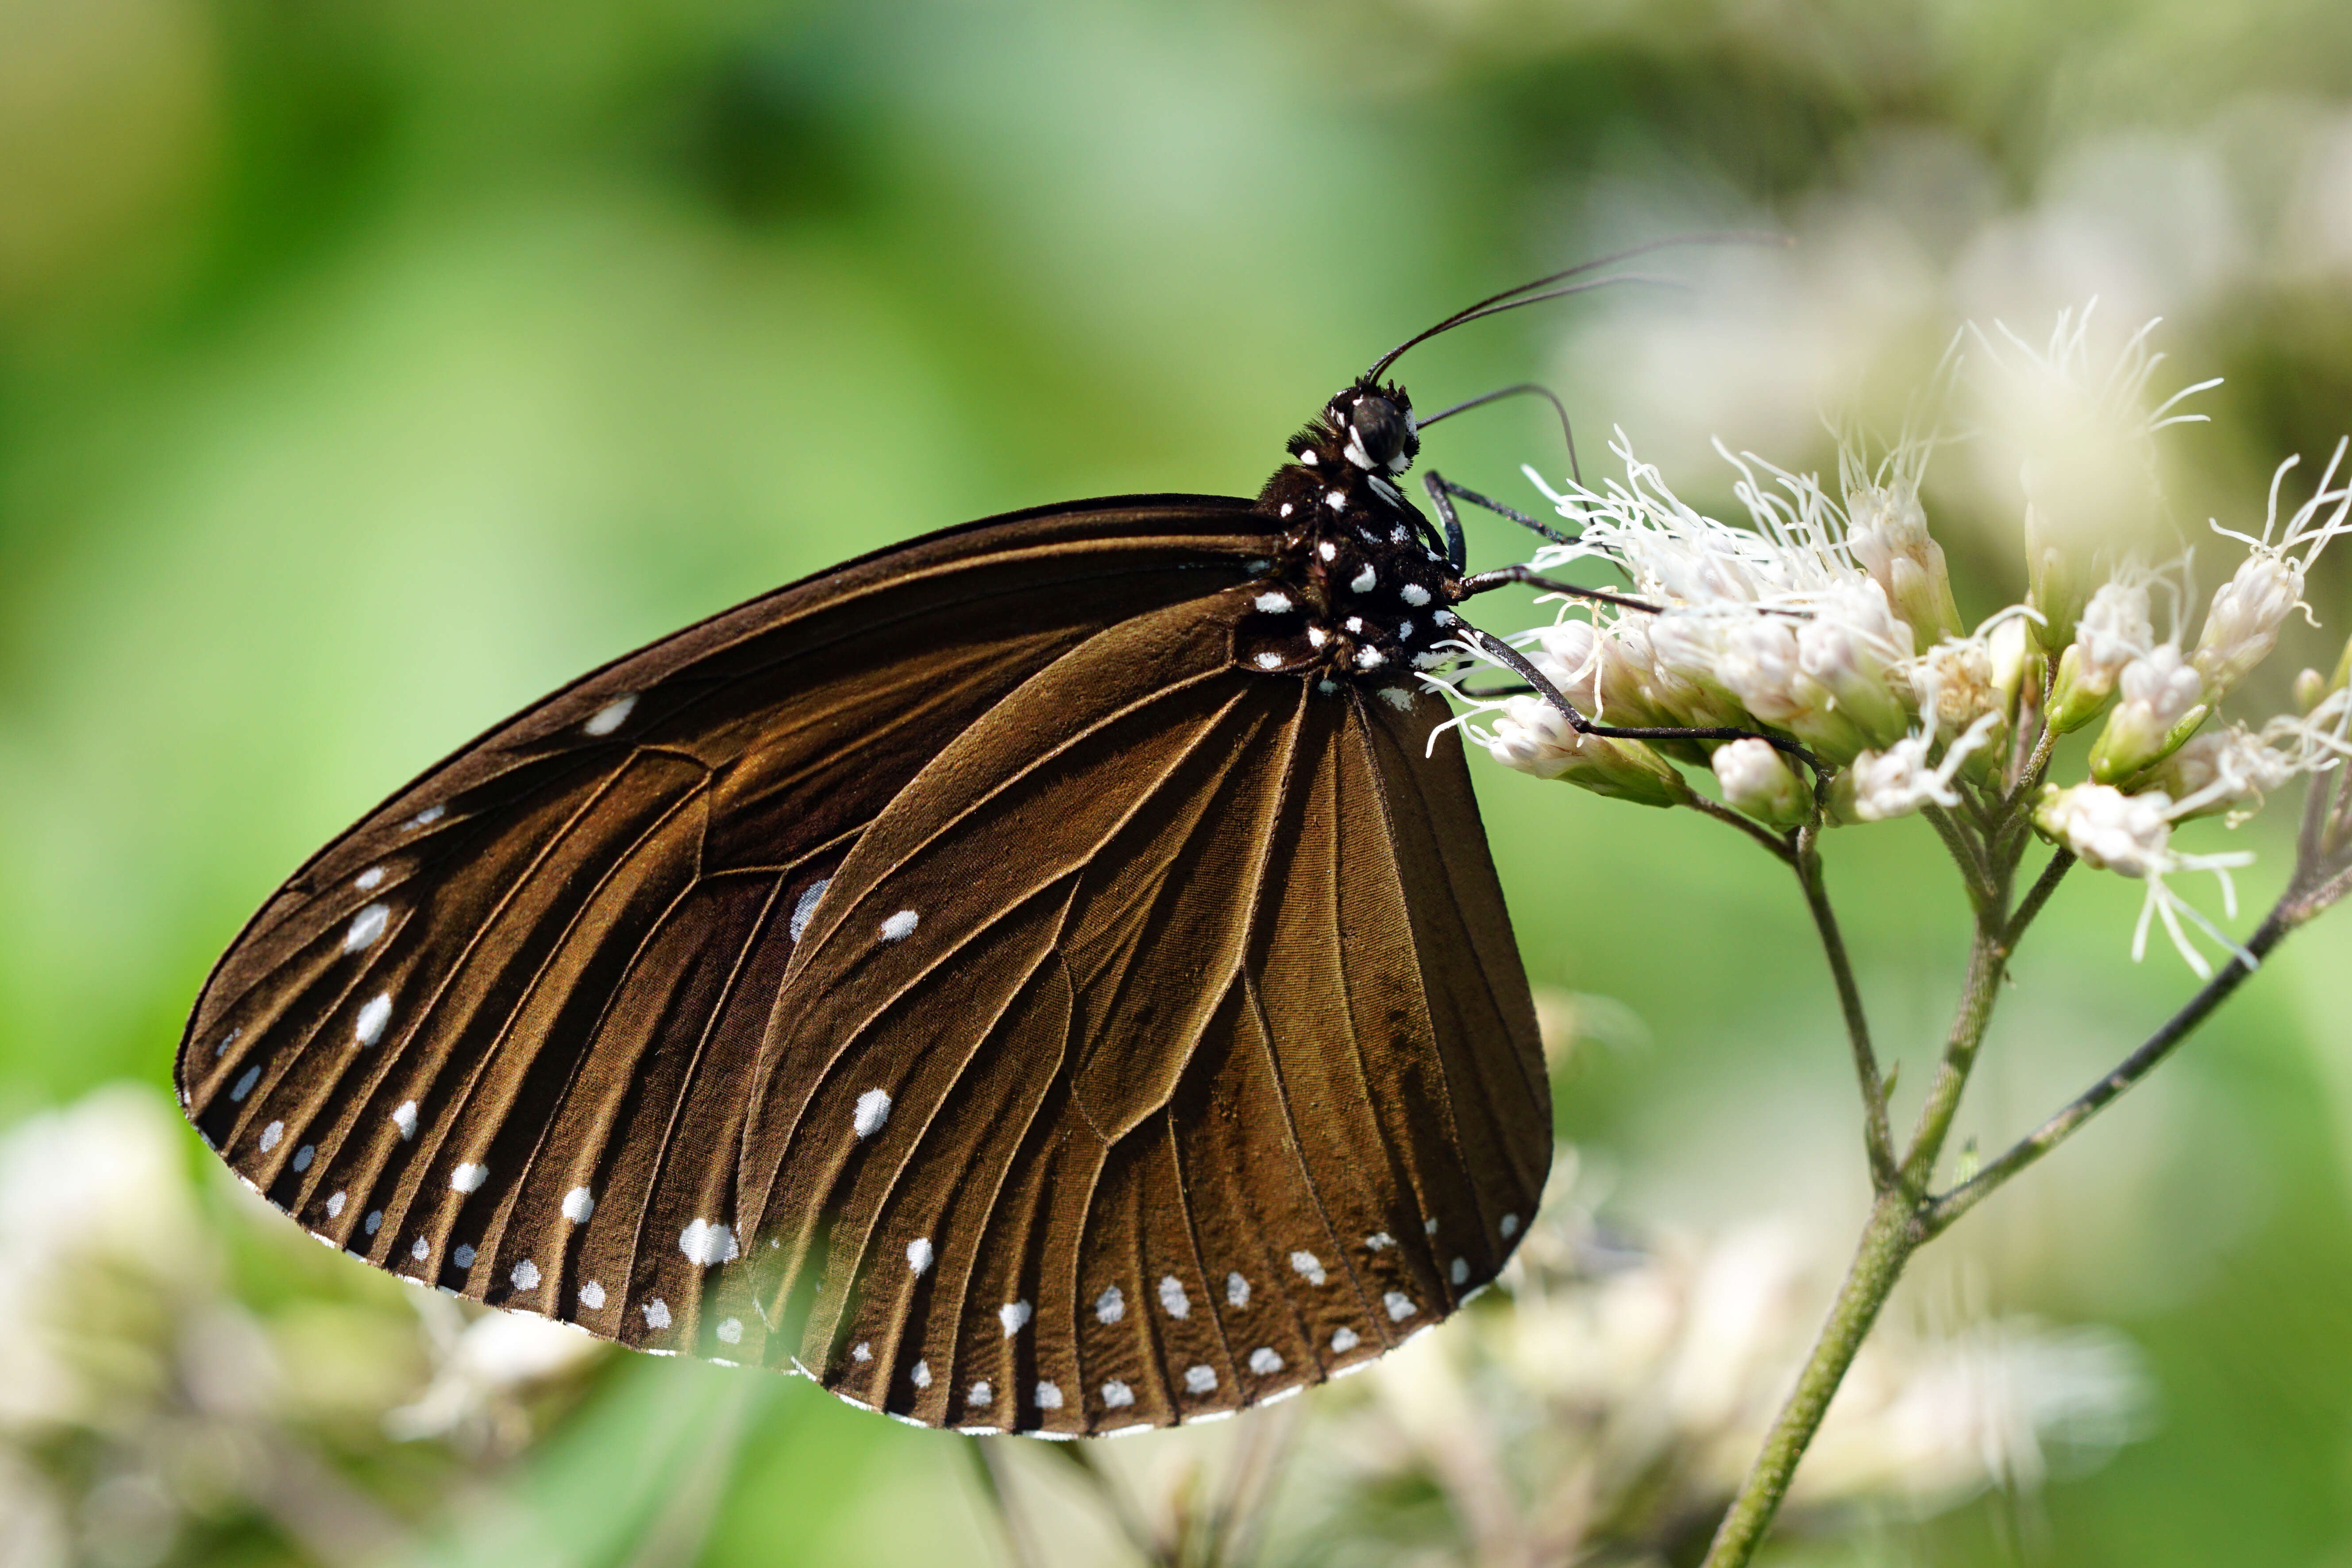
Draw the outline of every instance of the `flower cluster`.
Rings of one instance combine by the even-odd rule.
[[[2090,364],[2085,313],[2063,320],[2046,353],[1985,339],[1996,374],[2032,407],[2046,449],[2024,453],[2026,580],[2016,601],[1972,626],[1963,619],[1920,493],[1934,440],[1908,435],[1874,465],[1849,441],[1833,498],[1818,480],[1721,447],[1747,518],[1727,523],[1693,509],[1616,434],[1623,479],[1555,489],[1528,470],[1575,536],[1536,553],[1531,569],[1554,576],[1598,563],[1622,576],[1649,610],[1567,600],[1556,621],[1511,640],[1581,716],[1613,728],[1742,729],[1755,739],[1639,741],[1588,735],[1543,694],[1466,698],[1465,731],[1504,764],[1643,805],[1692,805],[1706,773],[1724,804],[1772,828],[1874,822],[1924,811],[1989,822],[2030,807],[2035,828],[2089,865],[2146,880],[2149,893],[2134,951],[2158,917],[2192,968],[2209,972],[2183,922],[2239,951],[2171,892],[2168,874],[2202,868],[2222,877],[2247,856],[2185,854],[2170,839],[2183,819],[2222,813],[2234,825],[2295,773],[2337,765],[2346,753],[2346,668],[2296,682],[2297,710],[2250,727],[2216,721],[2221,706],[2276,647],[2321,550],[2352,525],[2342,443],[2309,497],[2282,518],[2282,495],[2295,459],[2278,468],[2259,533],[2211,526],[2245,556],[2196,618],[2189,555],[2155,568],[2114,543],[2113,508],[2097,504],[2099,464],[2078,460],[2095,437],[2124,451],[2105,468],[2152,481],[2154,433],[2197,416],[2171,412],[2200,383],[2148,411],[2145,386],[2158,363],[2144,328],[2104,371]],[[2065,787],[2047,780],[2059,739],[2088,731],[2087,777]]]

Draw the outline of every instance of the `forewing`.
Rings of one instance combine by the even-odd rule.
[[[1236,668],[1231,637],[1242,596],[1226,594],[1115,626],[1048,668],[972,726],[893,803],[835,875],[795,955],[741,1135],[739,1185],[693,1196],[751,1240],[741,1262],[678,1270],[661,1285],[682,1348],[803,1365],[846,1398],[929,1424],[1073,1435],[1214,1415],[1348,1371],[1446,1315],[1498,1270],[1538,1199],[1550,1156],[1549,1112],[1531,1005],[1452,731],[1428,741],[1444,705],[1402,685],[1337,688]]]
[[[654,1194],[728,1189],[735,1179],[737,1109],[754,1097],[761,1041],[815,892],[905,783],[1008,692],[1104,628],[1241,581],[1266,543],[1244,501],[1169,496],[1021,514],[936,535],[775,592],[623,658],[536,705],[439,763],[321,852],[274,895],[216,967],[195,1007],[175,1072],[191,1119],[241,1176],[323,1239],[419,1279],[646,1344],[673,1342],[660,1258],[732,1252],[733,1232],[656,1220]]]

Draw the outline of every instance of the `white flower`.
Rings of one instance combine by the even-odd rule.
[[[1852,441],[1842,444],[1840,467],[1847,521],[1846,541],[1854,557],[1878,584],[1920,643],[1959,635],[1962,629],[1942,547],[1930,536],[1917,491],[1932,443],[1907,439],[1891,454],[1874,483]]]
[[[2110,716],[2092,751],[2093,777],[2103,784],[2122,782],[2159,760],[2184,737],[2177,733],[2207,706],[2204,678],[2185,659],[2176,643],[2159,643],[2125,666],[2117,680],[2122,699]]]
[[[1522,695],[1483,707],[1495,715],[1489,729],[1461,720],[1465,734],[1485,745],[1495,761],[1542,779],[1561,779],[1611,797],[1661,806],[1675,805],[1688,796],[1688,787],[1671,765],[1641,742],[1613,740],[1580,733],[1554,705],[1540,696]]]
[[[2111,687],[2129,660],[2148,651],[2155,644],[2146,575],[2136,573],[2112,580],[2095,591],[2076,626],[2075,646],[2081,648],[2083,679]]]
[[[1866,752],[1856,757],[1849,771],[1853,795],[1852,814],[1862,821],[1882,821],[1906,815],[1930,804],[1950,808],[1961,803],[1951,781],[1970,752],[1981,745],[2000,722],[1999,714],[1984,714],[1947,747],[1941,763],[1930,764],[1929,756],[1936,737],[1927,733],[1907,735],[1882,752]]]
[[[2172,815],[2175,821],[2216,812],[2248,813],[2300,771],[2296,758],[2282,752],[2240,724],[2222,731],[2202,732],[2189,739],[2167,760],[2157,782],[2174,803]]]
[[[2037,822],[2087,866],[2140,879],[2172,868],[2169,846],[2172,800],[2158,790],[2127,795],[2109,785],[2092,784],[2050,793],[2037,811]]]
[[[1717,748],[1709,762],[1720,784],[1725,803],[1760,820],[1777,826],[1791,825],[1804,817],[1808,807],[1809,793],[1776,748],[1761,739],[1741,739]]]
[[[2308,568],[2331,539],[2347,531],[2347,513],[2352,513],[2352,486],[2330,490],[2348,443],[2340,440],[2313,497],[2294,513],[2274,544],[2279,491],[2286,474],[2300,459],[2290,457],[2273,473],[2263,533],[2257,538],[2212,525],[2216,531],[2246,543],[2252,553],[2213,596],[2195,656],[2196,666],[2219,694],[2232,688],[2275,647],[2280,627],[2290,611],[2303,605],[2301,595]],[[2336,509],[2322,521],[2320,513],[2332,501]]]
[[[2210,965],[2190,942],[2179,921],[2184,914],[2216,942],[2252,967],[2253,957],[2170,890],[2164,879],[2177,870],[2204,870],[2213,872],[2222,888],[2226,913],[2236,914],[2235,889],[2228,870],[2252,863],[2251,852],[2193,856],[2175,849],[2171,843],[2171,826],[2186,813],[2166,793],[2153,789],[2127,795],[2105,784],[2088,783],[2063,789],[2049,785],[2035,810],[2036,826],[2091,867],[2145,880],[2147,890],[2131,947],[2135,963],[2143,959],[2151,916],[2160,916],[2180,956],[2200,978],[2210,978]]]
[[[2055,676],[2049,711],[2051,725],[2062,734],[2082,727],[2104,710],[2122,674],[2131,661],[2150,652],[2156,645],[2150,617],[2149,574],[2128,563],[2116,576],[2100,587],[2093,595],[2074,628],[2074,640],[2065,647]]]
[[[1625,665],[1651,721],[1668,725],[1784,728],[1834,762],[1897,739],[1909,723],[1908,689],[1894,672],[1914,648],[1913,628],[1893,612],[1885,586],[1854,563],[1842,517],[1814,479],[1724,454],[1741,475],[1734,489],[1751,514],[1748,527],[1736,527],[1698,513],[1674,495],[1654,468],[1634,458],[1621,432],[1614,448],[1625,463],[1626,479],[1557,491],[1528,473],[1579,530],[1578,540],[1537,552],[1538,571],[1598,558],[1626,572],[1638,594],[1662,606],[1660,615],[1620,614],[1606,622],[1603,639],[1626,643]]]

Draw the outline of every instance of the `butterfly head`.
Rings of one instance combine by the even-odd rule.
[[[1384,386],[1368,378],[1342,390],[1327,404],[1323,417],[1333,448],[1327,456],[1370,473],[1392,476],[1405,471],[1418,453],[1420,443],[1409,397],[1404,389],[1391,382]]]

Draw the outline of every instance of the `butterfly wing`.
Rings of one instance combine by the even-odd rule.
[[[323,1239],[413,1278],[614,1331],[583,1298],[626,1292],[641,1249],[677,1248],[677,1237],[641,1234],[655,1183],[734,1163],[734,1151],[697,1143],[690,1107],[708,1091],[747,1096],[768,1016],[812,895],[874,818],[948,741],[1042,668],[1108,626],[1242,580],[1267,542],[1244,500],[1167,496],[1096,502],[991,520],[872,555],[729,611],[587,676],[459,750],[321,851],[268,900],[215,970],[194,1008],[174,1073],[191,1120],[243,1178]],[[566,1251],[518,1247],[514,1237],[566,1237]]]
[[[736,1181],[678,1195],[657,1228],[681,1237],[632,1289],[664,1301],[662,1342],[701,1353],[802,1364],[845,1397],[927,1424],[1077,1434],[1213,1415],[1346,1372],[1447,1314],[1498,1270],[1538,1199],[1551,1154],[1549,1108],[1529,996],[1455,741],[1441,701],[1401,684],[1335,686],[1241,668],[1232,647],[1244,595],[1228,594],[1136,618],[1095,637],[985,714],[889,805],[836,873],[794,955],[748,1106],[712,1106],[700,1136],[740,1145]],[[751,1253],[724,1266],[690,1243],[721,1223]]]

